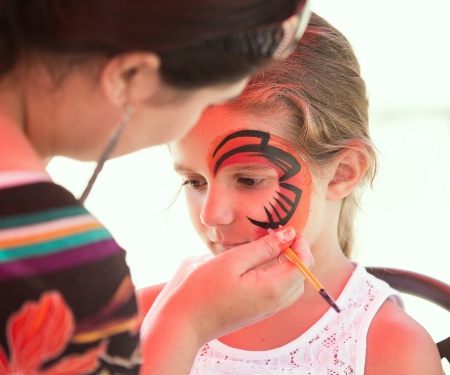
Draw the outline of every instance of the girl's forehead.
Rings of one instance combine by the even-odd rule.
[[[275,120],[262,113],[257,113],[234,109],[226,105],[221,105],[205,111],[197,127],[193,128],[194,137],[206,140],[212,144],[217,144],[230,135],[246,129],[269,133],[272,143],[277,143],[286,148],[292,147],[289,141],[281,137],[277,129],[281,124],[279,119]],[[250,137],[239,137],[235,142],[245,143],[255,141]]]
[[[247,154],[248,157],[259,155],[277,154],[288,153],[296,155],[297,153],[292,145],[281,137],[272,133],[269,128],[249,127],[238,127],[231,129],[223,129],[216,137],[211,140],[208,151],[208,159],[212,160],[227,156],[234,154]]]
[[[239,152],[242,147],[252,149],[257,151],[266,150],[265,145],[269,145],[271,149],[278,148],[297,156],[300,156],[293,146],[276,132],[279,124],[272,121],[265,116],[233,109],[230,108],[226,105],[221,105],[206,110],[199,122],[183,139],[177,142],[178,149],[186,156],[192,157],[196,155],[202,159],[201,162],[212,163],[213,159],[217,159],[217,154],[225,155],[227,151],[233,153]]]
[[[220,105],[208,109],[204,112],[200,120],[200,126],[202,127],[209,128],[214,133],[226,133],[238,128],[254,128],[262,130],[267,130],[271,124],[267,119],[267,117],[250,110],[245,111],[243,110],[234,108],[229,105]]]

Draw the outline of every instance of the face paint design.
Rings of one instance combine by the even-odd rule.
[[[274,192],[273,199],[264,209],[267,220],[263,221],[248,217],[248,220],[258,227],[266,230],[270,228],[275,229],[286,224],[292,219],[289,224],[299,231],[303,230],[308,217],[310,199],[312,188],[311,178],[308,169],[301,165],[300,161],[292,155],[296,152],[268,133],[257,130],[241,130],[226,136],[213,151],[211,160],[214,177],[223,167],[238,163],[256,163],[269,164],[277,170],[279,177],[279,190]],[[294,214],[299,211],[294,220]]]

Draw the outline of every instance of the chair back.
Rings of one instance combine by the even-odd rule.
[[[366,267],[369,273],[387,282],[393,288],[400,292],[424,299],[441,307],[450,313],[450,286],[444,282],[423,274],[406,270],[394,268],[378,267]],[[436,343],[438,347],[441,358],[450,362],[450,337]],[[450,324],[449,327],[449,334],[450,335]]]

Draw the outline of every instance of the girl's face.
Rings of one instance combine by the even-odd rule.
[[[191,218],[197,232],[213,253],[217,255],[231,248],[253,241],[266,235],[269,228],[275,229],[286,225],[293,226],[298,233],[302,233],[308,218],[313,187],[309,170],[296,151],[284,140],[271,133],[271,126],[265,118],[230,110],[225,106],[218,106],[205,112],[198,125],[183,139],[170,145],[176,170],[184,180],[184,189]]]

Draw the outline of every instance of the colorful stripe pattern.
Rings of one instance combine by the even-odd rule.
[[[0,190],[0,323],[4,328],[0,333],[0,370],[4,366],[6,372],[19,369],[26,372],[39,370],[48,367],[50,363],[67,360],[66,356],[75,354],[92,358],[92,352],[99,357],[86,368],[86,373],[91,373],[95,366],[106,374],[116,371],[126,374],[136,373],[139,363],[137,306],[129,270],[125,260],[125,251],[118,246],[109,233],[68,191],[53,183],[44,182]],[[36,368],[21,368],[17,363],[7,362],[22,355],[13,344],[12,332],[25,334],[29,330],[25,324],[26,316],[37,310],[47,311],[44,305],[52,301],[66,318],[62,324],[67,324],[66,329],[50,324],[42,326],[70,333],[59,347],[60,351],[52,356],[43,356]],[[24,363],[38,363],[26,357]],[[24,319],[18,320],[19,315],[24,315]]]

